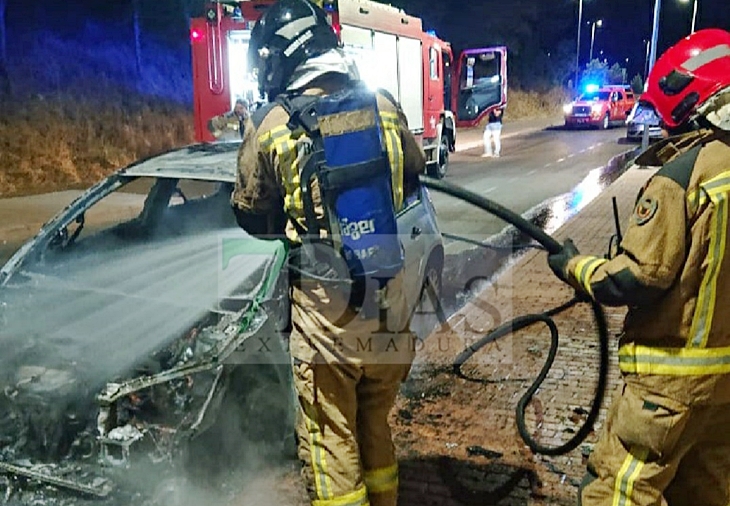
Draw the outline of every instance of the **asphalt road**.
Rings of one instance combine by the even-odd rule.
[[[452,155],[447,180],[486,197],[490,198],[520,214],[536,214],[542,208],[551,207],[550,218],[545,225],[548,231],[553,230],[585,203],[600,192],[617,174],[604,168],[611,158],[637,146],[620,142],[625,133],[625,129],[569,131],[549,125],[558,121],[540,120],[535,122],[520,121],[504,125],[502,158],[481,158],[481,133],[477,129],[459,132],[458,152]],[[79,194],[76,190],[5,199],[0,199],[0,263],[4,262],[26,240],[36,233],[43,223],[52,217]],[[431,192],[442,231],[482,241],[503,229],[505,223],[471,206],[449,196]],[[457,251],[462,247],[457,242],[447,245],[447,252]]]
[[[452,155],[446,180],[497,202],[519,214],[535,215],[547,208],[551,217],[542,225],[549,231],[554,230],[598,194],[619,175],[622,168],[607,167],[610,160],[619,155],[635,149],[636,145],[623,143],[624,129],[567,131],[556,126],[509,135],[503,141],[502,156],[498,158],[481,158],[482,147],[475,147]],[[440,226],[443,232],[462,235],[481,241],[499,232],[506,226],[504,222],[470,205],[452,197],[432,191],[432,199],[436,208]]]

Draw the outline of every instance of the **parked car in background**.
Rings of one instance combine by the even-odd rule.
[[[650,140],[662,139],[663,135],[661,127],[661,121],[654,109],[646,104],[639,101],[635,104],[626,120],[626,125],[627,129],[626,136],[628,140],[636,141],[640,141],[643,135],[644,129],[648,128]]]
[[[287,249],[282,241],[251,238],[237,226],[229,201],[236,175],[237,143],[196,144],[146,159],[121,169],[80,195],[17,251],[0,270],[0,438],[0,477],[11,476],[6,497],[10,504],[43,504],[48,506],[115,504],[168,505],[165,484],[179,475],[181,461],[191,461],[197,473],[244,460],[247,455],[262,459],[262,447],[293,451],[294,401],[285,331],[289,320]],[[407,293],[414,310],[423,297],[424,286],[440,287],[444,249],[427,189],[419,186],[409,194],[397,220],[405,252]]]
[[[635,102],[634,94],[630,87],[621,85],[600,86],[592,86],[588,85],[584,93],[572,102],[564,106],[565,128],[571,128],[583,126],[592,126],[607,129],[613,126],[623,125]]]

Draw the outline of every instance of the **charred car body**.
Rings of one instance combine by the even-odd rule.
[[[211,442],[232,424],[246,445],[263,444],[281,456],[293,449],[293,395],[285,329],[289,315],[287,249],[283,242],[252,239],[237,227],[228,199],[235,179],[237,143],[191,145],[133,164],[86,191],[46,225],[0,269],[0,410],[0,490],[9,504],[77,504],[85,500],[147,504],[168,503],[158,496],[165,490],[165,480],[178,476],[181,467],[201,465],[194,455],[196,444],[213,447],[219,465],[223,460],[221,453],[231,442]],[[427,282],[438,288],[443,260],[443,247],[428,193],[422,188],[409,197],[397,220],[405,248],[409,295],[415,307]],[[148,477],[149,487],[140,485],[140,476]]]

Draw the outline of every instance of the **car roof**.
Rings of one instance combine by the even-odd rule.
[[[140,177],[152,177],[205,180],[224,182],[235,182],[237,169],[237,153],[241,144],[240,140],[233,142],[207,143],[196,144],[176,149],[138,161],[118,172],[122,175]]]

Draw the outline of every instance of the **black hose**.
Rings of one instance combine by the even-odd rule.
[[[541,229],[523,218],[519,215],[499,204],[491,200],[445,181],[433,179],[425,176],[419,176],[421,183],[428,188],[440,191],[470,203],[484,210],[513,225],[519,230],[533,238],[543,245],[547,251],[551,254],[559,253],[562,249],[562,245],[552,237]]]
[[[532,244],[532,243],[509,246],[505,246],[493,245],[458,235],[442,232],[441,235],[444,238],[466,243],[470,244],[494,251],[506,251],[513,252],[528,249],[537,249],[544,250],[545,248],[540,244]]]
[[[591,305],[597,327],[599,342],[599,369],[594,398],[585,421],[573,437],[558,447],[543,446],[533,439],[527,428],[525,420],[525,411],[532,398],[545,379],[555,359],[559,343],[559,335],[557,326],[551,317],[585,300],[577,297],[564,304],[544,313],[521,316],[496,328],[458,355],[453,364],[454,372],[459,375],[464,376],[461,370],[462,365],[480,349],[486,345],[510,333],[520,330],[538,322],[546,323],[551,335],[551,343],[547,359],[538,376],[519,400],[516,409],[516,421],[519,433],[523,440],[534,453],[553,456],[565,454],[577,448],[591,432],[600,412],[607,385],[609,361],[608,330],[605,316],[600,305],[592,300],[588,301]],[[447,182],[422,176],[421,181],[424,186],[450,195],[470,203],[508,222],[543,245],[549,253],[559,253],[562,249],[562,245],[544,231],[508,209],[486,198]]]

